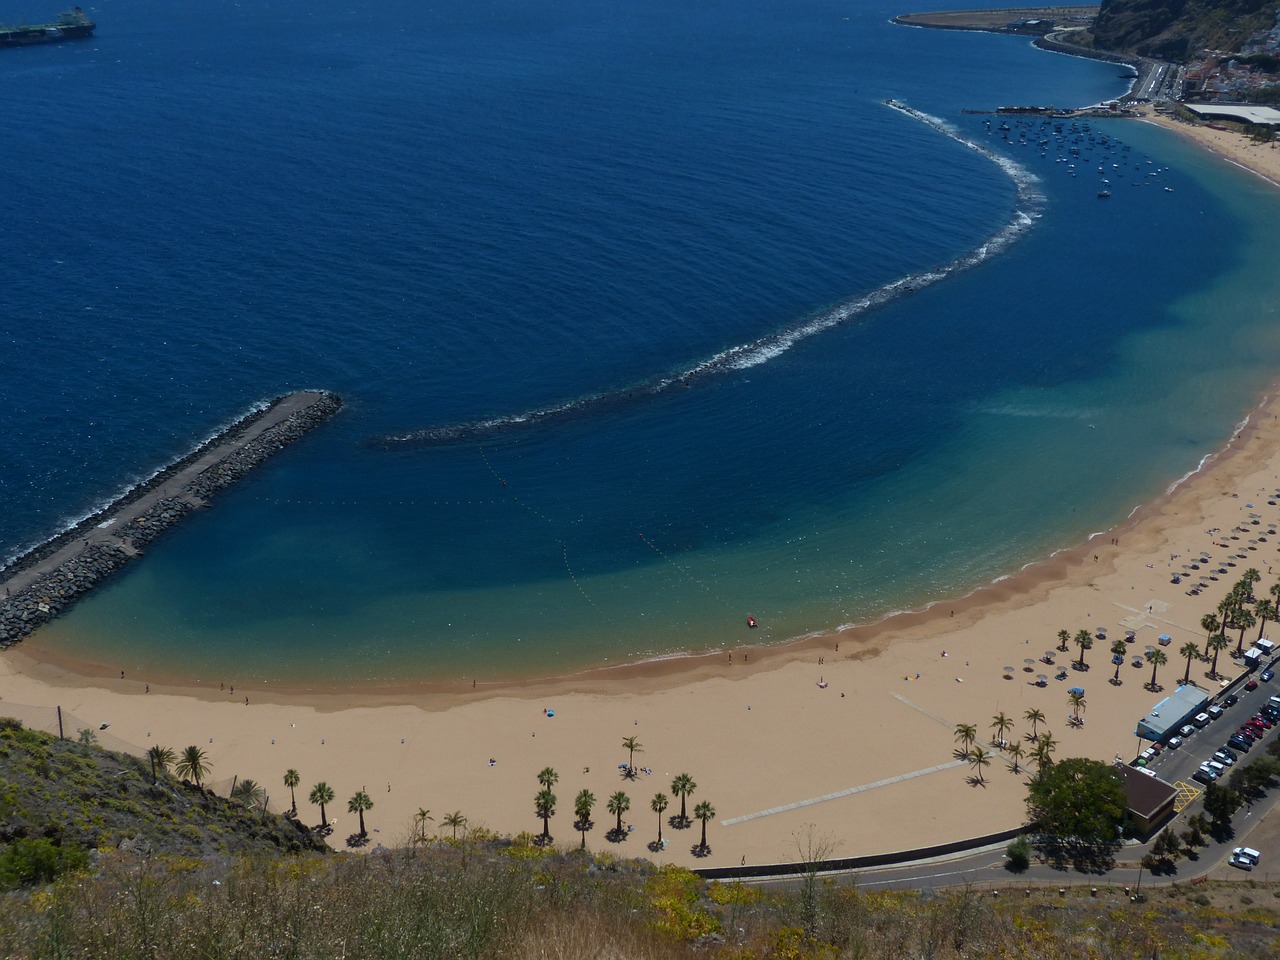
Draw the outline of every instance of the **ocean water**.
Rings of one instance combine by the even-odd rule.
[[[772,3],[480,2],[452,10],[401,3],[213,3],[180,9],[144,2],[87,7],[100,26],[93,41],[5,52],[0,58],[3,332],[0,551],[9,556],[87,512],[265,397],[304,386],[334,389],[349,402],[345,412],[151,547],[146,558],[27,644],[141,674],[321,685],[529,676],[747,642],[774,642],[959,595],[1119,520],[1217,450],[1275,376],[1280,305],[1270,240],[1280,201],[1261,183],[1148,126],[1111,120],[1062,129],[968,113],[1010,103],[1081,105],[1124,92],[1116,66],[1042,53],[1020,39],[894,27],[892,4]]]

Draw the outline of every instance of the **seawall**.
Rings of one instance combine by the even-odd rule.
[[[277,398],[257,408],[80,523],[31,549],[0,570],[4,597],[0,601],[0,649],[6,649],[67,609],[138,555],[147,544],[195,510],[208,506],[212,497],[337,413],[343,402],[336,395],[321,391],[298,391]]]

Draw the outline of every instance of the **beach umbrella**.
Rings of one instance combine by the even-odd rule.
[[[1003,669],[1004,679],[1012,679],[1014,672],[1014,667],[1006,665]]]
[[[1035,679],[1037,685],[1042,687],[1047,686],[1048,676],[1044,674],[1037,674]]]
[[[1084,695],[1084,688],[1076,686],[1069,689],[1069,693],[1074,694]]]
[[[1024,658],[1024,671],[1029,673],[1034,671],[1034,665],[1035,661],[1034,658]]]

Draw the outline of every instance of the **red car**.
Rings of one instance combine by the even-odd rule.
[[[1245,685],[1245,689],[1249,691],[1257,690],[1258,686],[1258,683],[1256,679],[1250,678]]]

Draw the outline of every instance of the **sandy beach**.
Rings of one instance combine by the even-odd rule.
[[[1203,124],[1191,124],[1154,111],[1151,105],[1140,105],[1140,110],[1144,119],[1191,139],[1227,160],[1251,171],[1280,188],[1280,152],[1275,143],[1258,143],[1240,134],[1227,130],[1217,130]]]
[[[474,825],[506,833],[540,829],[533,807],[539,769],[557,769],[559,808],[551,823],[557,843],[576,846],[572,797],[586,787],[598,800],[588,847],[665,862],[714,865],[793,861],[809,836],[820,838],[834,857],[880,853],[986,834],[1022,823],[1025,787],[999,750],[977,784],[968,765],[955,759],[954,725],[971,722],[989,747],[993,717],[1001,711],[1014,721],[1011,741],[1025,738],[1027,710],[1042,710],[1061,757],[1133,758],[1135,722],[1180,681],[1188,665],[1178,652],[1187,641],[1205,644],[1200,622],[1248,567],[1261,571],[1260,597],[1280,576],[1280,403],[1269,399],[1204,468],[1117,527],[967,597],[939,601],[931,609],[778,648],[740,648],[711,656],[636,665],[494,689],[303,696],[266,688],[165,686],[144,676],[92,677],[80,664],[60,662],[37,634],[0,658],[0,714],[34,717],[26,708],[58,706],[134,747],[199,745],[208,753],[214,781],[248,776],[267,786],[276,808],[289,804],[281,779],[288,767],[300,771],[299,809],[307,823],[320,818],[305,796],[316,781],[327,781],[336,792],[334,846],[355,828],[345,800],[363,787],[376,804],[366,817],[375,843],[398,845],[408,837],[415,811],[426,807],[437,820],[457,809]],[[698,783],[688,807],[706,799],[717,812],[707,831],[712,853],[701,861],[690,853],[700,830],[662,830],[670,846],[652,855],[646,847],[658,831],[650,800],[683,771]],[[629,837],[615,845],[603,836],[613,821],[604,804],[618,789],[630,796]],[[1106,632],[1085,655],[1088,671],[1065,670],[1080,651],[1056,652],[1057,633]],[[1168,663],[1157,671],[1164,694],[1144,690],[1153,668],[1131,662],[1166,633]],[[1263,171],[1280,184],[1275,150],[1238,146]],[[1068,726],[1068,688],[1085,688],[1084,725]],[[623,777],[624,737],[640,739],[635,780]],[[1116,687],[1109,645],[1133,631]],[[1189,676],[1208,689],[1207,664],[1194,661]],[[1187,135],[1217,134],[1154,118]],[[1234,677],[1240,670],[1224,654],[1218,670]],[[1243,164],[1222,145],[1205,143]]]

